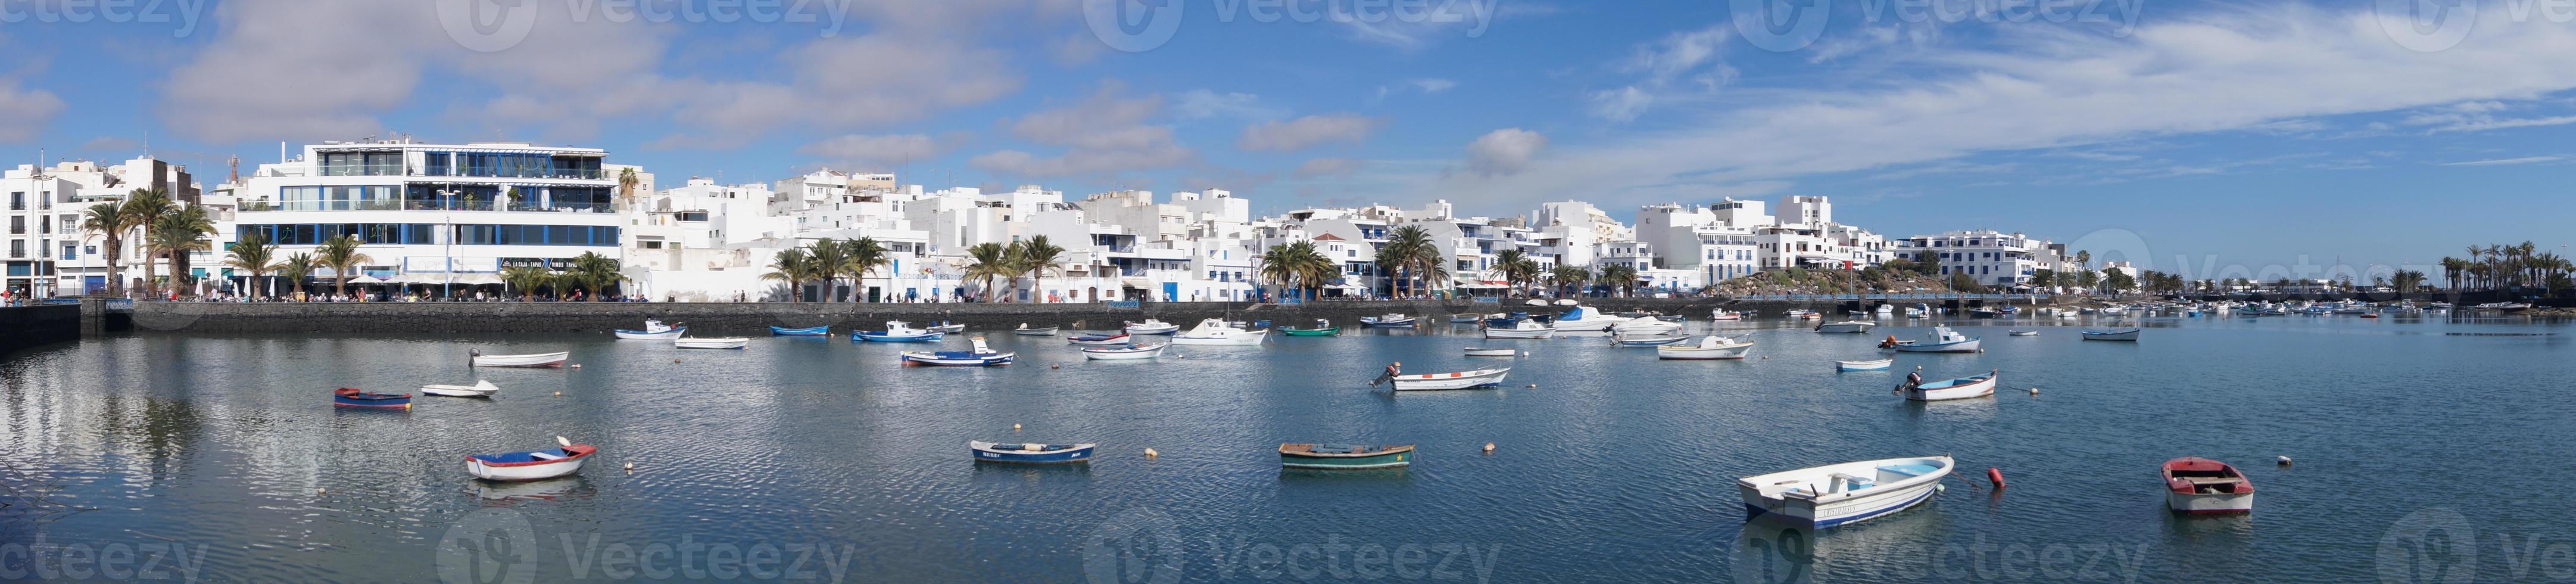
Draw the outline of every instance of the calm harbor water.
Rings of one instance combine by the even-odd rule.
[[[1900,319],[1873,335],[1820,335],[1773,318],[1712,326],[1760,342],[1749,362],[1657,362],[1651,349],[1614,349],[1602,338],[1488,342],[1461,328],[1273,339],[1264,349],[1180,347],[1161,361],[1086,362],[1061,340],[992,335],[1021,364],[991,369],[900,368],[893,354],[919,345],[853,345],[845,339],[756,338],[747,351],[678,351],[663,343],[586,336],[479,338],[131,335],[18,354],[0,365],[0,542],[190,550],[202,581],[560,581],[570,579],[805,578],[854,582],[1012,581],[1099,582],[1382,580],[1477,581],[2366,581],[2470,568],[2481,581],[2529,580],[2576,568],[2523,552],[2576,545],[2564,452],[2576,442],[2576,401],[2566,393],[2571,327],[2527,320],[2343,317],[2152,320],[2142,343],[2080,342],[2075,327],[2043,323],[2041,337],[2005,337],[2030,321],[1959,321],[1989,349],[1976,355],[1902,355],[1891,372],[1832,373],[1829,360],[1866,357],[1883,333],[1914,339],[1925,329]],[[1735,478],[1832,462],[1949,453],[1962,469],[1935,502],[1894,517],[1812,535],[1744,523]],[[2190,454],[2244,467],[2260,491],[2251,517],[2177,518],[2163,510],[2157,464]],[[461,455],[538,448],[560,435],[603,449],[580,477],[532,484],[484,485],[463,474]],[[1411,469],[1352,473],[1281,471],[1274,446],[1294,440],[1420,445]],[[410,412],[335,412],[326,393],[339,385],[397,391],[482,378],[504,388],[495,400],[422,398]],[[1391,359],[1416,372],[1514,366],[1505,390],[1390,395],[1362,385]],[[968,439],[1101,443],[1098,461],[1068,468],[975,465]],[[1888,391],[1915,364],[1937,379],[2001,369],[2005,390],[1990,399],[1912,405]],[[468,370],[467,349],[504,353],[570,350],[579,370]],[[1468,360],[1458,348],[1509,344],[1531,351],[1527,358]],[[2010,488],[1986,487],[1985,468],[2000,467]],[[0,548],[0,570],[27,568]]]

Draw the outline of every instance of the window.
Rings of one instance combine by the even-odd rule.
[[[63,243],[61,253],[58,259],[65,261],[78,260],[79,245],[71,243]]]
[[[10,216],[10,234],[15,235],[26,234],[25,216]]]
[[[25,210],[24,202],[25,196],[25,191],[11,192],[10,206],[10,210]]]

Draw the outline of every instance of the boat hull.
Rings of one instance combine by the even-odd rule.
[[[408,394],[335,393],[333,402],[336,407],[367,409],[408,410],[411,406],[412,396]]]
[[[1464,349],[1464,356],[1473,357],[1512,357],[1518,354],[1517,350],[1506,348],[1471,348]]]
[[[1299,337],[1310,337],[1333,336],[1341,333],[1341,327],[1331,327],[1333,328],[1315,329],[1282,329],[1281,333],[1286,336]]]
[[[1256,346],[1262,344],[1267,335],[1266,331],[1233,332],[1215,336],[1202,336],[1176,335],[1171,340],[1171,344],[1189,346]]]
[[[679,338],[686,333],[688,327],[680,326],[668,330],[655,332],[629,329],[616,329],[614,333],[616,338],[624,340],[671,340]]]
[[[1820,325],[1814,329],[1814,332],[1832,334],[1855,333],[1867,333],[1874,327],[1874,323],[1856,322],[1846,322],[1844,323],[1832,323]]]
[[[944,355],[940,353],[907,352],[900,354],[901,362],[907,365],[956,367],[975,367],[1008,365],[1015,360],[1016,353],[1004,353],[981,355]]]
[[[1168,348],[1168,344],[1158,344],[1150,346],[1133,348],[1086,348],[1081,350],[1088,360],[1143,360],[1157,358]]]
[[[1403,375],[1393,378],[1393,390],[1398,391],[1428,391],[1473,389],[1499,386],[1511,369],[1501,369],[1416,375]]]
[[[1800,527],[1825,529],[1892,515],[1931,500],[1943,478],[1956,466],[1947,456],[1854,462],[1755,476],[1739,480],[1738,485],[1748,520],[1758,518]],[[1850,479],[1865,479],[1868,483],[1846,486]]]
[[[775,336],[829,336],[829,327],[790,328],[775,326],[769,326],[770,332]]]
[[[2092,341],[2119,341],[2134,342],[2138,340],[2142,331],[2138,328],[2116,331],[2081,331],[2083,340]]]
[[[1013,331],[1015,335],[1030,336],[1055,336],[1058,332],[1058,327],[1045,327],[1041,328],[1017,329]]]
[[[1917,353],[1975,353],[1981,349],[1981,338],[1949,343],[1925,345],[1924,344],[1900,345],[1889,348],[1894,352]]]
[[[552,368],[562,366],[568,359],[568,352],[516,355],[476,355],[472,357],[472,365],[478,367],[535,368]]]
[[[1359,470],[1393,468],[1409,466],[1412,459],[1413,447],[1409,445],[1384,448],[1369,453],[1351,454],[1328,454],[1309,451],[1299,451],[1297,447],[1312,447],[1316,445],[1283,445],[1280,455],[1282,468],[1324,470]]]
[[[1854,361],[1836,361],[1838,371],[1865,371],[1886,370],[1892,367],[1893,359],[1882,359],[1880,360]]]
[[[1489,328],[1483,330],[1486,339],[1541,339],[1551,337],[1556,331],[1552,328],[1524,329],[1513,328],[1509,329]]]
[[[2174,512],[2188,514],[2231,514],[2250,513],[2253,508],[2255,493],[2231,494],[2193,494],[2168,492],[2168,507]]]
[[[748,338],[716,338],[698,339],[684,338],[673,341],[675,348],[684,349],[699,349],[738,350],[747,348]]]
[[[1079,345],[1125,345],[1130,343],[1131,335],[1124,334],[1099,337],[1091,337],[1079,336],[1067,338],[1069,343]]]
[[[434,385],[425,385],[420,388],[421,394],[454,397],[472,397],[487,398],[496,393],[498,388],[487,385],[482,386]]]
[[[944,340],[945,333],[930,332],[915,334],[887,334],[883,332],[860,331],[852,334],[852,342],[913,343],[921,343],[938,342]]]
[[[1999,381],[1999,375],[1991,375],[1957,379],[1940,382],[1929,383],[1922,386],[1906,388],[1904,392],[1906,399],[1913,401],[1936,401],[1977,398],[1991,396]]]
[[[465,455],[467,473],[479,479],[506,482],[543,480],[571,475],[579,471],[588,457],[596,452],[595,446],[576,444],[561,449],[491,455]],[[538,458],[537,453],[556,457],[549,459]]]
[[[1092,457],[1097,444],[1074,444],[1067,448],[1047,450],[1013,449],[1001,448],[1002,444],[976,441],[970,443],[970,450],[977,463],[1028,464],[1064,464],[1087,463]]]
[[[1375,320],[1368,318],[1363,318],[1359,320],[1364,328],[1393,328],[1414,327],[1419,320],[1410,318],[1399,320]]]

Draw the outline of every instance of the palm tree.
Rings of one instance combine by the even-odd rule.
[[[1307,292],[1306,297],[1311,298],[1318,297],[1322,286],[1342,276],[1342,269],[1337,263],[1319,250],[1310,242],[1299,242],[1290,246],[1288,261],[1293,265],[1299,282],[1303,284]]]
[[[2092,256],[2088,250],[2078,250],[2076,257],[2079,267],[2083,267],[2089,269],[2089,264]]]
[[[843,243],[846,257],[840,269],[852,275],[854,286],[854,297],[859,289],[865,289],[864,281],[868,272],[891,265],[892,259],[890,251],[879,242],[870,237],[863,237]]]
[[[130,224],[124,203],[120,201],[110,201],[96,204],[82,210],[81,231],[98,234],[102,238],[105,250],[104,258],[108,267],[108,292],[113,295],[121,293],[123,286],[122,278],[117,273],[126,226]]]
[[[1442,254],[1432,241],[1427,229],[1419,225],[1403,225],[1389,232],[1386,242],[1380,245],[1378,259],[1381,270],[1393,270],[1401,273],[1399,280],[1405,283],[1404,290],[1407,294],[1418,291],[1420,286],[1415,280],[1417,267],[1422,266],[1426,257],[1436,261]]]
[[[164,190],[153,188],[140,188],[130,192],[121,215],[125,225],[121,232],[131,232],[138,229],[142,231],[138,246],[143,252],[143,282],[147,295],[156,294],[158,289],[151,247],[153,233],[160,219],[177,211],[179,206],[170,200]]]
[[[595,252],[586,252],[572,259],[572,267],[565,274],[566,279],[586,291],[589,295],[592,302],[602,302],[607,289],[625,280],[619,260],[600,255]]]
[[[536,290],[549,284],[554,277],[553,272],[543,267],[522,265],[503,268],[499,275],[507,287],[516,291],[521,299],[525,300],[532,296]]]
[[[964,268],[964,278],[982,280],[981,292],[990,298],[995,295],[993,281],[994,277],[1009,276],[1016,276],[1019,272],[1018,268],[1010,263],[1012,259],[1011,247],[1000,243],[986,242],[970,246],[966,251],[968,263]]]
[[[362,242],[354,235],[342,235],[325,241],[316,249],[317,258],[324,267],[329,267],[334,271],[336,280],[335,295],[345,295],[347,282],[360,265],[373,261],[371,257],[358,251]]]
[[[1536,276],[1539,266],[1520,249],[1507,249],[1496,253],[1492,269],[1507,285],[1516,289]]]
[[[227,267],[248,272],[250,278],[244,282],[253,286],[263,282],[262,277],[266,274],[280,269],[284,266],[274,260],[277,245],[268,243],[264,235],[258,231],[248,231],[238,240],[227,247],[231,257],[224,263]],[[254,286],[251,296],[262,296]],[[273,296],[273,284],[269,287]]]
[[[823,239],[810,243],[806,249],[808,257],[814,262],[815,275],[823,281],[823,302],[831,302],[838,296],[837,281],[849,259],[848,248],[833,240]]]
[[[1045,235],[1035,235],[1020,243],[1016,267],[1026,272],[1031,278],[1033,291],[1032,302],[1044,302],[1044,295],[1042,280],[1050,270],[1061,272],[1060,261],[1065,248],[1052,244]]]
[[[789,287],[791,292],[791,301],[798,302],[805,301],[801,283],[815,278],[816,268],[810,255],[803,248],[791,248],[781,252],[774,258],[772,266],[773,271],[761,276],[765,280],[785,282]]]
[[[311,254],[298,252],[289,256],[277,270],[278,275],[294,285],[296,294],[301,294],[304,289],[304,280],[320,265]]]
[[[1592,274],[1589,269],[1576,266],[1559,266],[1550,272],[1550,278],[1559,289],[1561,297],[1572,296],[1575,288],[1592,279]]]
[[[618,196],[619,209],[629,208],[635,196],[636,189],[640,187],[642,180],[634,167],[627,167],[622,169],[616,179],[618,186],[619,198]]]
[[[189,205],[158,217],[147,231],[146,245],[153,251],[169,258],[173,288],[187,288],[193,283],[189,257],[189,252],[211,250],[212,243],[203,239],[205,235],[214,231],[214,225],[202,206]]]
[[[1639,273],[1634,267],[1622,264],[1615,264],[1601,268],[1600,280],[1615,287],[1622,295],[1626,295],[1633,290],[1635,284],[1639,278]]]

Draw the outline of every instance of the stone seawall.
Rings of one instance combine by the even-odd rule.
[[[25,307],[0,308],[0,355],[47,344],[76,341],[81,338],[82,316],[80,307],[75,305],[45,305]]]
[[[1241,303],[1149,303],[1140,308],[1112,308],[1097,304],[694,303],[302,303],[261,304],[173,302],[137,302],[131,321],[136,330],[153,332],[388,334],[605,332],[617,328],[639,328],[645,318],[689,324],[693,335],[765,335],[770,325],[793,327],[831,326],[837,334],[858,328],[877,330],[888,320],[963,322],[976,330],[997,331],[1028,323],[1033,326],[1059,325],[1070,330],[1115,328],[1124,322],[1153,318],[1186,326],[1205,318],[1230,315],[1240,320],[1268,320],[1279,326],[1301,326],[1317,318],[1357,326],[1357,318],[1399,311],[1443,323],[1449,313],[1531,310],[1515,301],[1500,305],[1428,300],[1410,301],[1324,302],[1301,305],[1257,305]],[[1592,298],[1584,303],[1608,311],[1647,310],[1702,319],[1716,306],[1774,314],[1792,308],[1839,310],[1849,303],[1738,302],[1719,299]]]

